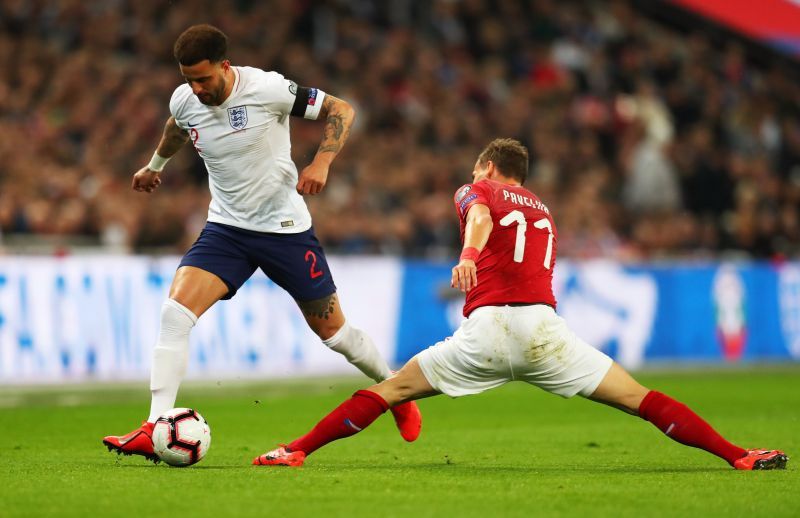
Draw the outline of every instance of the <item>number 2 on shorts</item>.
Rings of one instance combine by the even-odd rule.
[[[316,254],[312,251],[308,250],[305,255],[305,261],[308,262],[311,260],[310,273],[310,278],[314,279],[323,275],[323,271],[316,270],[316,266],[317,260]]]
[[[526,238],[527,222],[522,212],[518,210],[512,210],[498,222],[503,226],[510,226],[513,222],[518,224],[515,243],[514,254],[514,261],[518,263],[523,262]],[[551,221],[545,217],[533,223],[535,228],[548,230],[548,242],[543,264],[546,269],[550,269],[551,265],[553,236]]]

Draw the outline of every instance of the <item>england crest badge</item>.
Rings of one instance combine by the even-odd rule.
[[[228,108],[229,120],[230,124],[234,130],[240,130],[245,128],[247,124],[248,120],[246,106],[240,106],[236,107]]]

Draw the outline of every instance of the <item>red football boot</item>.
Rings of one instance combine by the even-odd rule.
[[[784,452],[777,450],[771,450],[749,449],[746,456],[738,459],[734,462],[734,468],[738,470],[762,470],[785,469],[788,457]]]
[[[145,421],[140,427],[126,435],[122,436],[108,436],[103,439],[103,444],[106,445],[109,451],[115,451],[119,454],[130,455],[142,455],[147,459],[157,463],[159,460],[154,452],[152,440],[152,435],[154,424]]]
[[[421,413],[415,401],[410,401],[391,408],[397,427],[402,437],[408,442],[414,442],[419,436],[421,431],[422,421]]]
[[[300,451],[289,451],[285,445],[279,445],[279,447],[255,458],[252,463],[253,465],[270,466],[282,466],[299,467],[303,465],[306,456],[304,452]]]

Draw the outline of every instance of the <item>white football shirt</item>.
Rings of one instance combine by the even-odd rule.
[[[260,232],[283,233],[299,233],[311,228],[311,217],[303,198],[297,192],[298,171],[291,158],[289,120],[298,89],[297,85],[280,74],[250,67],[231,67],[236,78],[230,96],[219,106],[208,106],[201,103],[188,84],[183,84],[175,89],[170,102],[170,111],[178,126],[188,132],[192,143],[205,164],[208,173],[211,198],[208,215],[208,221]],[[307,119],[317,119],[325,94],[321,90],[311,89],[304,115]]]

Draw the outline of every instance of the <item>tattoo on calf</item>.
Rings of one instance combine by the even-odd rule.
[[[311,301],[298,301],[299,306],[306,317],[314,317],[327,320],[334,311],[337,300],[336,294],[335,293],[323,298]]]

